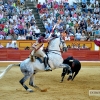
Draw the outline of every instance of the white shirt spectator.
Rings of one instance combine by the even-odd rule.
[[[12,24],[14,22],[12,18],[9,19],[9,20]]]
[[[2,10],[4,6],[2,5],[0,5],[0,10]]]
[[[0,35],[0,40],[3,40],[4,38],[4,37],[1,33]]]
[[[35,33],[40,33],[40,29],[36,28],[35,30],[34,28]]]
[[[80,34],[79,32],[75,34],[75,39],[78,40],[81,38],[81,32]]]
[[[98,0],[96,0],[96,5],[100,5],[99,4]]]
[[[12,43],[10,41],[8,44],[7,42],[6,48],[12,48]]]
[[[99,8],[97,7],[95,8],[94,9],[94,13],[99,13]]]
[[[17,39],[18,40],[26,40],[26,36],[22,35],[23,36],[19,35]]]
[[[49,18],[47,19],[48,23],[52,24],[52,20],[53,19]]]
[[[13,18],[13,20],[17,21],[17,15],[14,15]]]
[[[17,43],[16,42],[12,42],[12,48],[18,48]]]
[[[6,36],[6,40],[11,40],[12,38],[11,34],[7,35],[9,36]]]
[[[87,32],[92,32],[92,30],[91,26],[87,26]]]
[[[91,5],[92,4],[95,4],[95,0],[90,0]]]
[[[65,10],[65,15],[68,16],[69,14],[69,10]]]

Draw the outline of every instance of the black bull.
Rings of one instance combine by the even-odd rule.
[[[72,79],[73,81],[76,75],[77,75],[81,68],[81,64],[79,60],[75,59],[71,56],[67,58],[62,62],[65,64],[67,64],[71,67],[72,71]],[[69,72],[67,68],[63,68],[63,73],[62,71],[61,78],[62,76],[61,82],[63,82],[63,80],[66,74],[67,74],[68,76]],[[68,79],[69,81],[69,78]]]

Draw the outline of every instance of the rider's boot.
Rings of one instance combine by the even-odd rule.
[[[47,65],[48,61],[47,57],[44,57],[44,61],[45,71],[52,71],[52,70],[48,65],[48,63]]]

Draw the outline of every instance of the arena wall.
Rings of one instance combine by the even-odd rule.
[[[64,59],[68,57],[68,56],[72,56],[77,59],[83,61],[100,61],[100,51],[96,51],[86,50],[69,50],[66,52],[62,53],[62,56]],[[0,49],[0,61],[21,61],[27,58],[30,54],[31,50],[22,50],[14,49],[10,49],[2,48],[4,49]]]
[[[89,48],[91,49],[89,50],[95,50],[95,45],[94,41],[66,41],[66,44],[71,46],[73,43],[76,44],[80,44],[82,46],[84,44]],[[37,42],[34,40],[17,40],[16,43],[17,41],[18,48],[22,50],[23,49],[24,50],[26,46],[31,47],[33,43]],[[6,44],[10,41],[12,40],[0,40],[0,43],[6,47]],[[45,48],[47,45],[47,43],[44,43]],[[99,49],[100,51],[100,46]]]

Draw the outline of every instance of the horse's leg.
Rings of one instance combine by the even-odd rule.
[[[58,67],[63,68],[67,68],[65,69],[69,71],[69,76],[67,80],[72,80],[72,72],[71,67],[67,64],[60,64],[60,66]]]
[[[33,90],[28,88],[24,83],[30,76],[31,75],[26,75],[19,81],[20,83],[27,91],[32,92],[33,92]]]
[[[29,85],[40,91],[42,90],[37,86],[36,86],[34,82],[35,74],[30,77]]]
[[[67,69],[65,68],[64,67],[61,75],[62,78],[60,82],[63,82],[65,76],[67,72]]]

